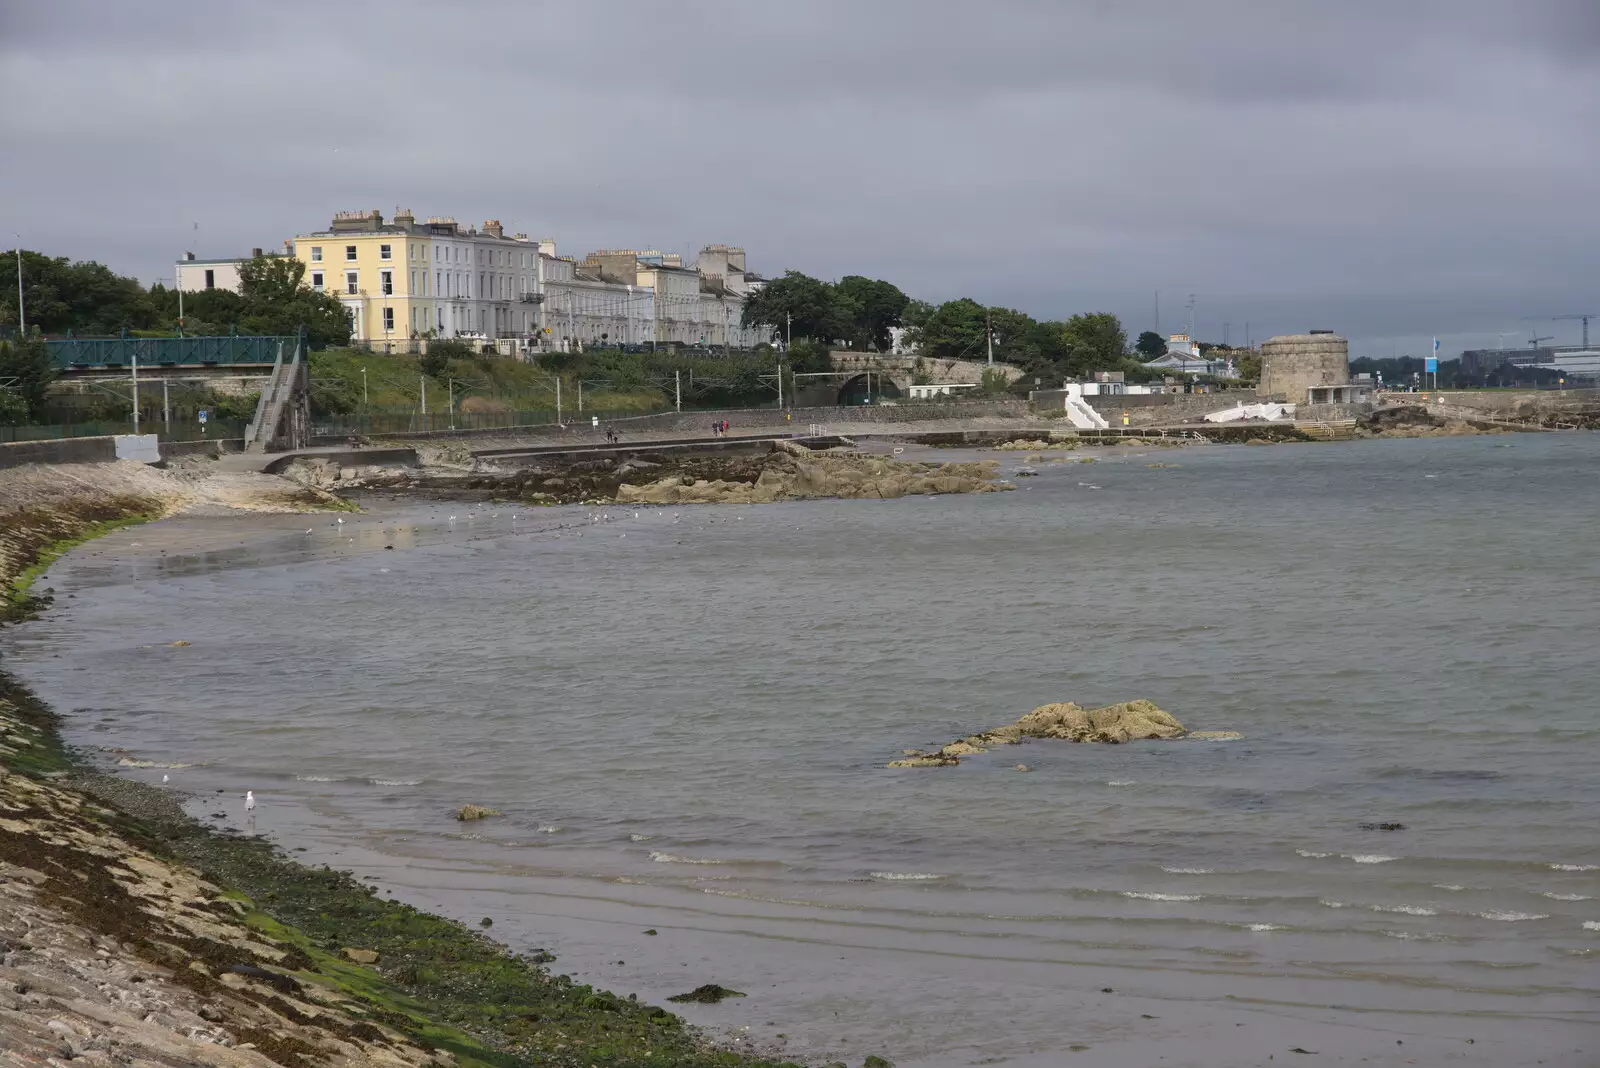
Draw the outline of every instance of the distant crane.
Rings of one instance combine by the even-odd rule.
[[[1600,314],[1591,313],[1579,314],[1562,315],[1553,317],[1553,321],[1560,321],[1581,320],[1582,326],[1582,347],[1586,349],[1589,347],[1589,322],[1591,318],[1600,318]]]
[[[1541,343],[1545,341],[1553,340],[1553,336],[1548,336],[1542,337],[1537,334],[1537,327],[1530,327],[1530,348],[1538,348]],[[1523,317],[1524,321],[1536,322],[1541,320],[1535,317],[1527,316],[1529,317]]]

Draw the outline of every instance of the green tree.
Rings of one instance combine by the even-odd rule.
[[[1166,351],[1166,341],[1156,331],[1144,331],[1139,335],[1134,348],[1148,360],[1159,359]]]
[[[466,343],[455,339],[441,339],[428,342],[426,352],[419,358],[419,365],[424,374],[441,380],[445,377],[451,360],[470,360],[474,355],[473,349]]]
[[[921,324],[911,328],[908,339],[922,355],[935,358],[985,360],[992,340],[995,360],[1027,367],[1037,362],[1040,355],[1039,323],[1022,311],[1001,307],[988,308],[969,298],[960,298],[940,305],[923,318],[918,311]]]
[[[984,352],[986,308],[970,298],[961,298],[940,304],[924,317],[919,325],[913,329],[912,340],[922,355],[940,358],[968,358]]]
[[[1248,383],[1254,383],[1259,381],[1262,368],[1262,359],[1259,352],[1250,350],[1236,360],[1236,375],[1242,381]]]
[[[768,326],[780,337],[808,338],[826,343],[849,335],[850,325],[840,314],[841,306],[833,287],[826,282],[791,270],[747,298],[742,313],[743,325],[747,327]]]
[[[1068,347],[1067,363],[1070,370],[1077,373],[1116,369],[1127,361],[1127,336],[1118,318],[1112,313],[1075,314],[1066,321],[1062,328]]]
[[[901,314],[901,323],[910,330],[914,331],[922,327],[933,314],[936,309],[930,302],[914,299],[909,299]]]
[[[295,334],[303,325],[312,348],[348,345],[351,330],[350,318],[342,304],[331,294],[315,291],[303,284],[305,264],[293,256],[256,256],[240,265],[241,303],[237,319],[232,323],[241,333],[277,335]]]
[[[4,403],[5,417],[15,422],[30,421],[43,422],[46,397],[51,384],[57,376],[57,371],[43,341],[35,338],[0,342],[0,392],[12,398]]]
[[[849,338],[854,346],[863,349],[873,347],[883,353],[891,347],[890,328],[901,325],[903,312],[911,301],[898,287],[886,281],[852,275],[843,277],[833,288],[841,304],[841,313],[846,315],[853,328]]]
[[[100,263],[89,261],[75,263],[64,257],[50,257],[34,251],[22,250],[23,297],[28,328],[49,334],[115,334],[124,329],[143,329],[155,325],[158,317],[142,286],[135,279],[119,276]],[[0,322],[13,326],[19,323],[17,296],[17,255],[14,249],[0,256]]]

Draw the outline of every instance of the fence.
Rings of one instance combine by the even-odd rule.
[[[281,344],[285,352],[292,352],[301,339],[294,336],[221,336],[213,337],[133,338],[98,338],[47,340],[45,345],[56,369],[63,370],[96,367],[130,367],[136,357],[140,366],[271,365],[276,358]]]
[[[401,433],[426,433],[553,425],[558,424],[558,411],[551,409],[468,413],[430,412],[425,415],[419,412],[359,413],[334,417],[314,422],[311,433],[316,437],[367,436]],[[559,422],[569,426],[590,426],[597,417],[602,424],[652,414],[636,410],[618,411],[562,408]]]
[[[12,442],[134,434],[135,430],[132,420],[46,425],[0,426],[0,442]],[[164,423],[157,417],[153,419],[147,416],[141,419],[137,432],[143,434],[155,434],[162,441],[224,440],[242,438],[245,424],[237,420],[212,420],[206,424],[186,420]]]

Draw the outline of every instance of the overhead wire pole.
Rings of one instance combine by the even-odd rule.
[[[674,369],[675,399],[675,411],[681,414],[681,370]]]
[[[20,337],[26,338],[26,328],[23,280],[23,263],[20,244],[20,233],[16,233],[17,282],[18,290],[19,330]]]

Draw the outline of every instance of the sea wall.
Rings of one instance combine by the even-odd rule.
[[[646,433],[709,433],[712,422],[726,420],[735,435],[759,428],[804,434],[812,424],[827,425],[833,432],[848,432],[851,427],[864,429],[873,424],[897,424],[984,419],[1005,419],[1027,424],[1038,420],[1024,399],[1006,396],[976,400],[919,402],[890,405],[837,406],[789,409],[765,408],[673,412],[605,420],[599,429],[593,427],[588,413],[569,412],[566,426],[549,424],[450,431],[410,432],[374,435],[386,441],[438,441],[504,437],[552,441],[601,440],[607,427],[624,436]],[[349,440],[347,435],[315,437],[313,445],[341,445]]]
[[[16,467],[26,464],[65,464],[113,462],[117,459],[115,437],[103,436],[0,443],[0,469]]]
[[[1429,391],[1425,396],[1430,406],[1441,405],[1461,413],[1480,413],[1491,418],[1545,422],[1573,422],[1590,426],[1596,418],[1600,418],[1600,389],[1567,389],[1511,392],[1489,391]]]

